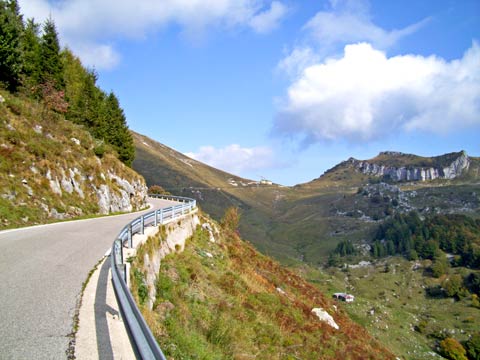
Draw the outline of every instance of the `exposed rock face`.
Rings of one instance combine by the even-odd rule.
[[[142,181],[138,180],[129,181],[109,172],[107,177],[111,180],[114,180],[118,186],[115,188],[104,184],[100,185],[96,192],[98,198],[98,202],[100,210],[100,213],[105,214],[117,212],[123,212],[141,208],[145,205],[147,196],[147,187]]]
[[[109,171],[106,176],[102,173],[91,175],[84,174],[81,169],[74,167],[66,170],[62,168],[56,170],[56,176],[49,168],[44,176],[49,182],[51,191],[61,197],[64,193],[70,194],[75,193],[81,198],[92,197],[97,199],[100,214],[106,214],[118,212],[128,212],[140,209],[146,206],[147,192],[148,190],[143,180],[139,177],[124,178],[118,175],[114,171]]]
[[[459,176],[470,167],[470,160],[467,154],[463,150],[459,156],[448,165],[440,167],[424,167],[406,166],[398,167],[375,163],[370,160],[366,161],[357,160],[353,158],[348,159],[345,163],[355,168],[355,170],[367,175],[371,175],[379,177],[385,177],[393,181],[424,181],[438,179],[453,179]],[[389,152],[381,153],[381,155],[401,156],[404,154]]]

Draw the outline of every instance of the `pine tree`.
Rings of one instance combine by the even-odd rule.
[[[8,1],[0,0],[0,82],[5,84],[7,88],[12,91],[16,90],[20,83],[20,75],[22,68],[22,64],[20,46],[20,39],[23,29],[23,22],[22,17],[19,12],[19,7],[16,0],[12,0]]]
[[[113,145],[119,156],[119,159],[127,165],[131,167],[135,154],[133,140],[132,136],[128,129],[125,116],[123,111],[119,104],[118,99],[112,91],[107,97],[105,101],[106,105],[106,130],[107,128],[105,139],[109,144]]]
[[[40,70],[41,72],[40,77],[41,83],[53,82],[56,89],[59,90],[64,88],[63,69],[63,65],[60,53],[60,46],[55,25],[52,19],[48,19],[43,26],[43,35],[41,39],[40,54]]]
[[[22,64],[22,73],[23,77],[22,82],[28,93],[33,93],[34,89],[40,82],[40,56],[39,25],[32,19],[28,19],[21,40]]]

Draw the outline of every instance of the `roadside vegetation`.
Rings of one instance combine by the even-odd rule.
[[[99,198],[96,190],[104,191],[106,187],[113,192],[123,189],[117,181],[109,177],[109,172],[130,182],[144,180],[129,168],[134,156],[133,140],[115,94],[103,92],[96,84],[96,74],[83,66],[79,60],[67,49],[61,49],[53,20],[48,20],[43,24],[38,24],[32,19],[25,20],[20,13],[17,0],[0,0],[0,229],[30,225],[73,218],[87,217],[99,214]]]
[[[230,208],[223,219],[221,229],[213,243],[206,228],[199,225],[194,235],[188,240],[184,252],[168,255],[162,262],[156,283],[157,296],[152,310],[147,309],[141,299],[146,292],[144,278],[138,270],[139,255],[133,262],[132,288],[143,313],[167,357],[178,359],[345,359],[389,359],[394,357],[367,333],[363,328],[350,320],[342,303],[337,303],[298,276],[284,268],[271,259],[260,254],[250,245],[239,238],[237,232],[238,214],[236,209]],[[332,316],[341,329],[337,330],[318,319],[312,312],[312,308],[323,308]],[[202,215],[202,223],[215,224]],[[151,238],[150,243],[162,241]]]

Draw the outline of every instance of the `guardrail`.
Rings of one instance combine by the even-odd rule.
[[[135,219],[126,225],[119,234],[113,243],[111,254],[111,259],[112,281],[123,319],[137,352],[143,360],[152,359],[166,360],[164,355],[151,331],[146,323],[129,290],[127,284],[127,270],[124,263],[123,250],[124,245],[133,246],[132,241],[133,235],[138,233],[143,234],[145,226],[150,225],[156,226],[164,224],[174,220],[179,217],[190,213],[196,206],[196,200],[184,197],[157,195],[148,195],[152,197],[180,202],[179,205],[169,207],[156,210],[143,215]]]

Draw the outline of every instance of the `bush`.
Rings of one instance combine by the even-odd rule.
[[[447,359],[456,360],[468,360],[466,356],[466,351],[465,349],[458,341],[453,338],[446,338],[440,342],[440,346],[441,354],[447,358]]]
[[[470,339],[465,343],[465,347],[467,352],[468,358],[472,360],[480,360],[480,333],[475,333],[477,334],[472,335]]]
[[[238,230],[239,221],[240,219],[239,209],[236,207],[231,206],[227,209],[222,220],[222,227],[227,230],[234,232]]]
[[[97,157],[102,158],[106,150],[105,151],[105,146],[103,142],[98,142],[94,148],[94,152]]]
[[[149,187],[148,192],[150,194],[155,194],[164,195],[169,193],[162,187],[163,186],[158,185],[153,185]]]
[[[135,267],[134,272],[134,278],[136,282],[138,290],[137,291],[138,296],[140,301],[140,304],[143,305],[148,296],[148,288],[145,282],[145,277],[143,273]]]

